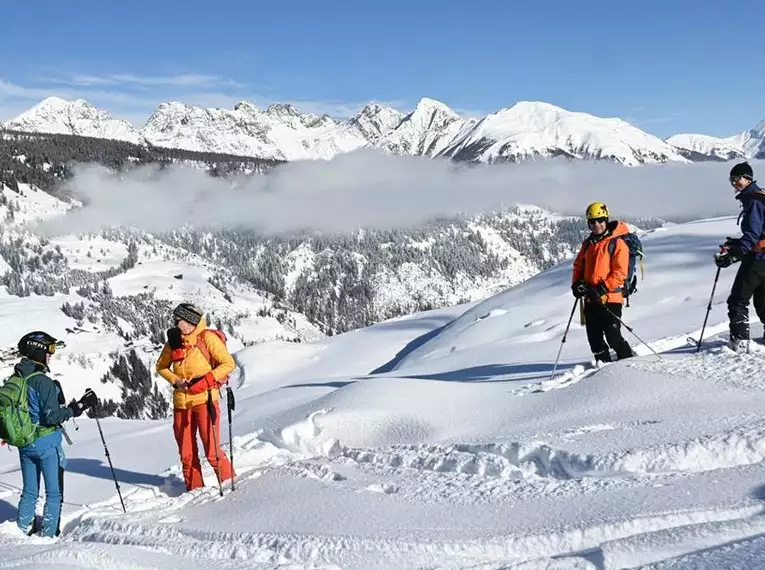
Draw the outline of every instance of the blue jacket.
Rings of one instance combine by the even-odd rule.
[[[44,365],[23,357],[17,366],[20,373],[26,376],[36,371],[44,372],[29,378],[27,385],[29,413],[33,422],[43,426],[53,426],[57,427],[73,417],[73,411],[67,407],[63,407],[65,400],[60,384],[44,374],[50,370]],[[37,439],[34,444],[39,449],[44,447],[61,445],[62,431],[57,429],[54,433],[48,434]]]
[[[741,202],[743,210],[739,217],[739,223],[742,233],[740,241],[741,253],[744,255],[750,253],[758,241],[765,239],[765,193],[755,182],[751,182],[749,186],[736,196]],[[758,259],[765,259],[765,252],[757,252],[753,255]]]

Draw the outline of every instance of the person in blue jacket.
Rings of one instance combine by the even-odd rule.
[[[36,438],[34,442],[19,449],[23,487],[18,508],[17,524],[28,536],[37,532],[35,506],[39,494],[40,474],[43,479],[46,492],[41,531],[42,536],[52,537],[60,535],[60,521],[63,498],[64,471],[66,464],[62,443],[62,423],[73,417],[78,417],[87,409],[96,405],[98,400],[94,392],[88,389],[80,401],[72,401],[67,405],[59,382],[47,376],[51,355],[55,352],[58,341],[50,335],[41,331],[34,331],[23,336],[18,343],[18,349],[22,357],[16,368],[16,372],[26,377],[39,371],[27,380],[29,416],[38,425]]]
[[[722,252],[716,256],[716,264],[721,267],[727,267],[737,261],[741,261],[727,301],[728,308],[730,339],[730,348],[738,352],[747,347],[750,336],[749,323],[749,304],[751,299],[760,322],[765,323],[765,191],[760,188],[754,179],[752,167],[745,161],[734,166],[729,173],[729,181],[736,193],[736,197],[741,203],[742,211],[738,220],[742,234],[740,238],[729,238],[721,248]]]

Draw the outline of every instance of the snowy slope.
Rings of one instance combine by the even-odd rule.
[[[7,121],[0,126],[7,129],[32,132],[79,135],[90,137],[119,140],[139,144],[144,142],[143,136],[127,121],[116,119],[106,112],[93,106],[83,99],[69,101],[56,97],[49,97],[12,120]]]
[[[162,147],[284,160],[326,159],[364,147],[377,148],[393,154],[445,157],[474,162],[518,161],[559,155],[581,159],[606,159],[628,165],[687,160],[675,147],[621,120],[566,110],[548,103],[524,101],[477,119],[465,119],[443,103],[429,98],[421,98],[414,109],[408,114],[371,102],[355,115],[343,120],[301,112],[289,104],[272,104],[264,111],[247,102],[240,102],[231,109],[197,107],[179,102],[161,103],[140,132],[79,100],[72,103],[51,97],[17,118],[5,123],[4,127],[41,132],[64,132],[150,143]]]
[[[274,301],[248,283],[240,280],[227,269],[180,248],[170,247],[147,233],[139,236],[99,234],[72,234],[48,238],[31,232],[24,224],[62,215],[73,206],[29,185],[19,184],[19,193],[4,187],[0,189],[0,276],[10,276],[9,284],[0,287],[0,376],[8,373],[15,359],[14,349],[19,338],[31,330],[45,330],[68,345],[56,372],[67,379],[68,394],[73,397],[88,387],[103,390],[103,396],[119,402],[123,397],[118,383],[101,384],[101,379],[113,363],[114,355],[126,354],[135,349],[146,364],[157,358],[160,346],[141,330],[147,327],[163,331],[171,325],[170,310],[182,300],[196,303],[215,319],[209,325],[224,324],[232,349],[275,339],[295,341],[313,340],[324,336],[303,315],[275,307]],[[135,263],[127,268],[121,267],[129,258],[131,241],[135,246]],[[169,388],[163,380],[155,377],[156,384],[169,395]],[[37,288],[54,282],[58,284],[53,291]],[[65,310],[65,306],[83,307],[80,311]],[[26,289],[26,295],[18,294],[20,288]]]
[[[704,155],[728,160],[744,158],[749,159],[762,158],[765,154],[765,121],[762,121],[754,128],[732,136],[721,138],[697,134],[680,134],[669,137],[666,142],[680,149],[684,149]]]
[[[398,319],[311,344],[267,343],[238,352],[245,373],[233,421],[237,489],[219,498],[208,468],[208,488],[184,494],[180,479],[170,422],[102,421],[129,513],[122,514],[94,421],[81,420],[69,453],[64,535],[59,540],[20,537],[10,521],[0,525],[0,568],[69,567],[98,568],[509,568],[521,569],[706,568],[757,568],[765,562],[763,499],[765,425],[762,420],[764,348],[754,346],[750,355],[734,355],[712,341],[697,355],[685,340],[700,329],[715,272],[710,258],[721,238],[735,231],[734,217],[673,226],[644,236],[648,272],[624,318],[661,356],[661,362],[626,332],[641,356],[597,369],[588,366],[590,356],[581,326],[573,322],[557,376],[548,379],[573,302],[569,289],[570,262],[566,262],[486,301]],[[2,453],[3,516],[13,518],[19,482],[15,455]],[[735,270],[723,271],[707,330],[710,337],[726,329],[725,298]]]

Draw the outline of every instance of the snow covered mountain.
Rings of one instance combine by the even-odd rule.
[[[657,138],[620,119],[614,118],[601,118],[587,113],[573,112],[546,103],[536,102],[520,102],[509,108],[502,109],[475,122],[468,121],[439,154],[460,160],[490,163],[500,161],[520,161],[535,157],[560,156],[581,159],[599,159],[610,160],[630,166],[648,163],[675,161],[687,161],[674,148]]]
[[[214,474],[202,457],[206,487],[187,493],[183,488],[171,420],[101,420],[127,512],[123,515],[96,422],[82,417],[66,451],[68,458],[61,538],[50,540],[22,535],[13,520],[21,483],[16,453],[0,453],[0,480],[5,508],[0,512],[0,568],[124,568],[329,569],[502,568],[524,570],[755,568],[762,566],[765,549],[762,501],[765,476],[764,349],[755,343],[750,354],[734,354],[720,345],[727,325],[724,297],[736,271],[723,271],[700,354],[687,338],[698,337],[715,271],[709,257],[722,237],[736,231],[735,217],[660,228],[643,239],[651,266],[623,318],[649,346],[625,331],[638,357],[595,368],[578,318],[571,324],[556,376],[550,377],[573,304],[569,288],[570,260],[483,301],[412,315],[313,343],[266,342],[236,353],[245,375],[231,420],[231,446],[225,410],[221,415],[224,450],[235,457],[236,490],[226,483],[220,498]]]
[[[615,161],[630,166],[654,162],[687,161],[674,147],[620,119],[598,117],[586,113],[572,112],[547,103],[522,101],[479,119],[466,119],[441,102],[423,97],[412,112],[405,115],[394,109],[371,103],[354,116],[344,120],[301,112],[291,105],[273,104],[264,111],[247,102],[240,102],[232,109],[207,109],[176,102],[162,103],[139,132],[123,122],[115,123],[111,130],[104,126],[108,115],[87,106],[76,121],[62,122],[58,113],[48,112],[64,105],[60,99],[47,100],[17,118],[5,123],[4,127],[37,132],[87,132],[100,137],[127,137],[157,146],[203,152],[213,152],[280,160],[327,159],[363,147],[377,148],[392,154],[437,157],[474,162],[518,161],[551,156]],[[74,102],[68,105],[81,108],[85,102]]]
[[[59,134],[70,134],[130,142],[135,144],[142,143],[144,139],[137,129],[126,121],[115,118],[108,113],[91,105],[87,101],[80,99],[69,101],[56,97],[49,97],[15,118],[0,124],[5,129],[29,132],[41,132]]]
[[[742,159],[760,159],[765,158],[765,121],[761,121],[758,125],[751,129],[729,137],[719,138],[706,135],[694,134],[679,134],[667,138],[666,142],[678,148],[682,149],[708,157],[725,160]]]

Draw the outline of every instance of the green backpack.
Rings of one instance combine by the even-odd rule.
[[[28,379],[36,375],[42,374],[42,372],[36,371],[25,377],[19,374],[15,369],[13,374],[8,378],[0,389],[0,437],[5,443],[17,447],[23,447],[32,443],[41,436],[53,432],[55,428],[42,427],[32,421],[28,407]]]

